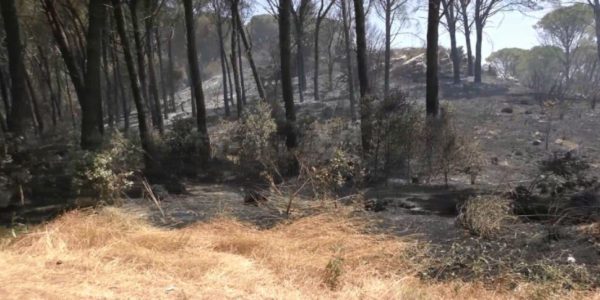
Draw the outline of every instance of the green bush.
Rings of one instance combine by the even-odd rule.
[[[103,201],[112,202],[120,198],[124,190],[132,185],[132,175],[141,168],[142,162],[141,163],[142,154],[141,150],[128,140],[119,132],[113,132],[105,141],[101,150],[97,152],[83,151],[78,151],[75,155],[73,162],[74,176],[77,193],[81,196],[91,196]]]

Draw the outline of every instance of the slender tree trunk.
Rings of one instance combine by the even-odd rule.
[[[477,23],[476,21],[476,42],[474,72],[474,82],[477,83],[481,83],[482,81],[482,53],[483,31],[483,24]]]
[[[461,13],[463,21],[463,26],[465,37],[465,45],[467,53],[467,76],[474,76],[474,67],[471,39],[471,29],[470,22],[468,16],[467,4],[466,0],[459,0],[461,7]]]
[[[361,118],[361,141],[362,143],[363,155],[369,155],[371,148],[372,131],[371,108],[371,101],[372,103],[371,93],[368,76],[367,49],[365,23],[365,15],[362,0],[354,0],[356,36],[357,44],[357,56],[358,72],[361,100],[361,106],[360,110]]]
[[[30,102],[30,107],[31,115],[35,125],[36,125],[38,134],[42,134],[45,129],[45,123],[41,114],[40,110],[40,106],[38,98],[32,85],[30,76],[26,73],[25,78],[26,76],[26,83],[28,90]]]
[[[129,3],[134,40],[135,50],[135,54],[137,58],[139,80],[141,85],[141,90],[143,98],[145,102],[144,104],[147,108],[151,108],[149,96],[148,91],[148,85],[146,79],[146,70],[144,54],[143,50],[142,35],[139,27],[138,8],[138,0],[130,0]],[[155,120],[152,119],[154,126],[156,126]]]
[[[121,67],[119,58],[115,50],[114,51],[115,47],[113,47],[111,53],[112,51],[113,62],[114,60],[113,67],[113,74],[115,83],[118,83],[118,93],[119,95],[123,120],[123,129],[126,133],[129,129],[130,125],[130,110],[128,101],[127,101],[129,97],[127,96],[126,91],[124,84],[122,80],[119,80],[122,78],[121,71]]]
[[[384,61],[385,59],[384,66],[384,99],[388,99],[389,95],[390,87],[390,80],[391,58],[391,31],[392,27],[391,12],[391,0],[386,0],[385,17],[385,46]]]
[[[252,48],[248,40],[238,11],[237,13],[238,27],[239,32],[245,51],[247,59],[251,68],[257,89],[258,94],[261,100],[266,100],[266,97],[263,84],[254,61],[252,53]]]
[[[154,60],[153,35],[154,29],[152,13],[154,9],[153,0],[145,0],[145,11],[146,15],[144,19],[145,29],[145,52],[147,57],[148,67],[148,84],[150,100],[150,105],[152,108],[152,115],[154,126],[159,130],[160,134],[164,134],[164,127],[161,109],[160,99],[158,89],[154,64]]]
[[[161,37],[159,29],[155,27],[155,34],[156,44],[159,66],[160,83],[162,103],[163,107],[162,111],[164,119],[168,119],[169,104],[167,95],[164,70],[163,61],[162,48]]]
[[[4,68],[0,68],[0,94],[2,98],[3,103],[4,103],[5,114],[8,118],[10,115],[11,107],[6,78],[4,74]],[[8,126],[7,129],[8,131]]]
[[[427,46],[427,52],[426,89],[426,111],[428,116],[437,117],[439,109],[438,92],[439,87],[438,76],[438,37],[440,0],[429,0],[428,17]]]
[[[185,15],[187,41],[188,57],[192,82],[192,91],[197,102],[197,128],[200,135],[201,148],[200,151],[201,159],[203,163],[207,162],[210,158],[210,143],[206,123],[206,115],[203,90],[198,63],[195,35],[192,0],[183,0]]]
[[[10,107],[10,113],[7,117],[8,130],[17,135],[21,135],[25,133],[29,125],[30,120],[28,116],[26,82],[26,77],[24,61],[24,49],[21,43],[20,31],[20,27],[14,0],[1,0],[0,7],[4,24],[6,39],[6,45],[8,53],[8,59],[11,82],[12,105]]]
[[[231,114],[230,110],[228,97],[227,72],[226,61],[225,63],[226,58],[224,42],[223,31],[222,27],[223,23],[222,17],[219,13],[217,16],[217,22],[216,22],[219,45],[220,59],[222,74],[223,98],[224,104],[225,114],[228,118]]]
[[[233,106],[234,104],[234,91],[232,78],[231,74],[230,65],[229,61],[225,55],[225,60],[226,70],[229,87],[230,87],[229,92],[229,96],[230,106]]]
[[[291,67],[291,44],[290,31],[291,23],[290,19],[292,4],[292,0],[279,0],[279,16],[278,20],[279,26],[280,62],[281,71],[282,91],[286,115],[287,127],[285,131],[286,133],[286,144],[289,150],[297,147],[297,140],[295,127],[296,117],[293,96],[292,76]]]
[[[40,69],[43,74],[42,76],[48,90],[50,100],[52,116],[52,122],[54,127],[56,127],[57,121],[60,114],[60,104],[58,103],[57,96],[53,87],[52,80],[48,58],[42,48],[38,46],[39,66]]]
[[[109,40],[109,36],[106,30],[103,34],[102,52],[103,70],[105,80],[106,84],[104,89],[105,91],[105,95],[104,102],[106,106],[106,112],[108,119],[108,124],[111,129],[114,129],[117,116],[114,112],[114,109],[116,105],[116,95],[114,94],[115,90],[112,85],[116,85],[116,80],[113,84],[109,69],[110,65],[108,58],[108,47],[110,47]],[[107,28],[111,28],[110,24],[108,17],[106,24]]]
[[[245,106],[247,103],[246,94],[245,83],[243,65],[242,58],[242,54],[240,37],[240,33],[238,30],[237,43],[238,51],[237,56],[238,54],[238,59],[240,78],[240,86],[242,94],[242,102]],[[241,20],[239,20],[239,23],[241,23]]]
[[[172,29],[169,38],[167,41],[168,59],[168,70],[167,74],[169,90],[169,94],[171,107],[172,111],[176,111],[175,94],[175,83],[173,73],[174,75],[174,64],[173,51],[172,53],[173,47],[172,43],[174,32]]]
[[[314,97],[316,101],[320,100],[319,89],[319,68],[320,64],[319,55],[319,36],[320,28],[322,20],[321,18],[317,18],[315,26],[314,41],[314,68],[313,81]]]
[[[152,130],[147,121],[147,115],[146,108],[144,104],[143,95],[141,91],[139,80],[131,48],[127,36],[121,0],[112,0],[114,10],[115,20],[123,51],[129,75],[133,97],[136,106],[139,132],[143,150],[146,168],[153,171],[158,167],[156,162],[153,157],[155,152],[152,134]]]
[[[356,102],[354,92],[354,79],[352,63],[352,59],[350,42],[350,29],[349,18],[346,6],[346,0],[340,0],[341,2],[342,15],[343,19],[344,41],[346,68],[347,83],[350,103],[350,112],[352,120],[356,121],[355,102]]]
[[[235,14],[233,14],[231,20],[231,56],[230,61],[231,63],[235,87],[236,97],[237,116],[240,118],[242,114],[242,102],[241,95],[239,71],[238,67],[237,46],[237,29],[236,22],[237,22]],[[231,0],[231,12],[237,11],[238,0]]]
[[[306,88],[306,78],[304,66],[304,30],[303,26],[304,26],[302,22],[297,21],[295,22],[296,26],[295,35],[297,47],[296,60],[296,71],[298,83],[298,87],[299,99],[300,102],[304,102],[304,92]]]
[[[596,37],[597,53],[600,60],[600,1],[598,0],[593,0],[592,7],[594,13],[595,19],[595,33]]]

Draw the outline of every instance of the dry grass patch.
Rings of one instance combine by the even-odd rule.
[[[326,214],[305,218],[267,230],[262,230],[224,218],[178,230],[168,230],[154,227],[113,207],[96,211],[76,211],[68,213],[49,224],[34,229],[31,233],[0,243],[0,263],[3,267],[0,277],[0,299],[79,299],[83,298],[108,299],[360,299],[467,299],[528,297],[537,291],[543,291],[543,286],[521,287],[510,293],[500,293],[472,283],[452,282],[427,284],[416,279],[412,261],[407,257],[417,249],[415,243],[388,236],[363,233],[364,222],[342,215]],[[570,294],[576,296],[594,296],[582,294]]]
[[[512,214],[511,201],[502,197],[493,195],[484,195],[471,198],[461,205],[458,218],[457,219],[459,223],[473,234],[483,237],[492,237],[500,233],[507,223],[514,222],[517,218]]]

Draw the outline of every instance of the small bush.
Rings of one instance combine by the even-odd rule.
[[[76,159],[73,162],[74,166],[74,182],[79,195],[84,196],[92,196],[104,201],[111,202],[119,199],[125,189],[132,185],[131,177],[135,171],[139,170],[142,164],[141,159],[141,150],[135,146],[119,132],[114,132],[107,138],[100,152],[81,151],[75,154]]]
[[[504,225],[517,219],[512,213],[511,203],[510,200],[496,196],[488,195],[490,196],[479,196],[469,199],[461,205],[457,219],[460,225],[467,229],[473,234],[483,237],[492,237],[500,233]]]
[[[271,115],[271,108],[269,104],[263,101],[260,101],[255,104],[250,106],[245,110],[235,133],[235,140],[239,146],[239,151],[238,153],[241,164],[250,164],[257,162],[267,169],[273,167],[273,159],[276,153],[273,145],[273,141],[277,128],[275,121]]]

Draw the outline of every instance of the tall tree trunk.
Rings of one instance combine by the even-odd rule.
[[[139,132],[142,146],[144,153],[145,167],[151,171],[155,171],[158,167],[154,158],[155,150],[152,134],[152,129],[147,120],[147,114],[136,68],[130,45],[127,36],[124,17],[121,2],[121,0],[112,0],[115,20],[123,51],[129,75],[133,97],[136,106]]]
[[[42,134],[45,129],[45,123],[41,114],[39,101],[32,84],[30,76],[26,73],[25,78],[26,76],[26,82],[28,90],[30,102],[30,107],[31,115],[35,125],[36,125],[38,134]]]
[[[237,14],[237,20],[240,22],[237,22],[240,36],[245,49],[246,57],[248,61],[251,68],[257,89],[258,94],[261,100],[266,100],[266,97],[263,84],[254,61],[252,53],[252,49],[251,45],[248,40],[238,11]]]
[[[388,99],[389,95],[390,85],[390,80],[391,58],[391,31],[392,27],[391,12],[392,8],[391,7],[391,0],[386,0],[385,17],[385,46],[384,61],[385,59],[384,66],[384,99]]]
[[[228,59],[225,55],[225,63],[227,76],[229,87],[230,87],[229,92],[229,96],[230,106],[233,106],[234,104],[234,91],[232,77],[231,75],[230,64]]]
[[[350,29],[349,18],[346,5],[346,0],[341,0],[342,17],[344,34],[344,46],[345,50],[346,70],[347,82],[350,104],[350,112],[352,120],[356,121],[355,102],[356,102],[354,92],[354,79],[352,62],[350,34]]]
[[[188,57],[192,82],[192,91],[195,96],[197,104],[197,128],[200,135],[200,141],[201,145],[200,154],[200,158],[204,164],[206,162],[210,159],[210,143],[206,123],[206,115],[202,82],[198,62],[196,46],[194,22],[193,13],[192,0],[183,0],[185,15]]]
[[[292,0],[279,0],[279,16],[278,20],[279,26],[280,62],[281,71],[282,91],[286,115],[286,119],[287,123],[285,131],[286,133],[286,145],[289,149],[294,149],[297,145],[297,140],[295,127],[296,117],[293,96],[291,61],[291,43],[290,32],[291,23],[290,19],[292,4]]]
[[[146,79],[146,71],[145,60],[143,50],[142,38],[141,33],[139,26],[138,9],[138,0],[130,0],[129,5],[134,38],[135,52],[137,58],[139,82],[140,82],[142,95],[145,102],[144,104],[147,108],[151,108],[148,92],[148,85]],[[155,120],[153,119],[153,124],[156,126]]]
[[[158,27],[154,30],[155,34],[156,44],[159,66],[159,72],[161,92],[162,103],[163,107],[162,111],[164,119],[168,119],[169,106],[166,88],[164,69],[163,62],[162,47],[160,31]]]
[[[476,27],[476,46],[475,53],[474,76],[474,82],[477,83],[481,83],[482,81],[482,54],[483,32],[483,24],[477,22],[475,23]]]
[[[296,72],[298,83],[299,102],[304,102],[304,92],[306,88],[306,80],[304,60],[304,30],[303,26],[304,26],[302,22],[296,21],[295,24],[296,24],[295,37],[297,46],[296,61]]]
[[[152,108],[152,113],[154,126],[159,130],[160,134],[164,134],[164,125],[161,111],[161,107],[158,89],[154,64],[154,60],[153,35],[154,29],[152,13],[154,9],[153,0],[145,0],[145,11],[146,15],[144,19],[145,29],[145,47],[148,65],[148,82],[149,94],[151,101],[150,105]]]
[[[457,44],[456,32],[457,14],[455,10],[456,6],[453,2],[453,0],[442,0],[441,3],[445,12],[444,14],[446,18],[447,27],[450,39],[450,43],[451,45],[450,49],[451,51],[450,55],[453,68],[453,82],[456,84],[460,83],[460,59]]]
[[[42,73],[42,76],[48,90],[50,100],[52,116],[52,122],[54,127],[56,126],[58,117],[60,116],[60,105],[57,98],[52,82],[52,77],[49,64],[48,58],[42,48],[39,46],[37,47],[39,59],[39,67]]]
[[[87,49],[86,53],[87,61],[84,83],[85,87],[85,100],[81,101],[82,109],[82,128],[81,145],[83,149],[90,150],[98,150],[102,143],[102,133],[103,129],[102,118],[102,97],[101,74],[101,64],[103,29],[105,24],[106,12],[106,5],[105,0],[90,0],[89,5],[89,21],[87,37]]]
[[[19,22],[14,0],[1,0],[0,7],[4,24],[6,39],[6,45],[8,53],[9,71],[12,84],[11,83],[12,104],[10,107],[10,113],[7,117],[8,130],[17,135],[21,135],[25,133],[29,125],[27,98],[24,58],[24,49],[21,43],[20,30]]]
[[[230,61],[231,63],[235,87],[236,97],[237,116],[240,118],[242,114],[242,104],[239,71],[238,67],[237,46],[237,25],[236,27],[237,18],[233,12],[237,11],[238,0],[231,0],[231,10],[232,14],[231,23],[231,55]]]
[[[471,29],[470,22],[468,16],[468,9],[467,4],[469,3],[465,0],[459,0],[461,7],[461,14],[463,22],[463,26],[465,38],[465,45],[467,53],[467,76],[473,76],[474,72],[474,66],[471,39]]]
[[[3,103],[4,103],[5,114],[8,118],[10,115],[11,107],[6,78],[4,74],[4,68],[0,68],[0,94],[2,98]],[[8,131],[8,126],[7,129]]]
[[[115,50],[115,47],[111,47],[111,51],[113,62],[113,74],[115,83],[118,83],[118,93],[120,101],[123,121],[123,129],[126,133],[129,129],[130,125],[130,110],[128,100],[129,98],[126,93],[125,87],[122,80],[119,80],[122,78],[121,73],[121,68],[120,61],[118,55]]]
[[[218,14],[216,24],[219,43],[220,60],[222,73],[223,98],[224,104],[225,114],[228,118],[231,115],[230,110],[228,97],[227,72],[226,61],[225,63],[226,58],[224,42],[223,31],[222,26],[223,28],[223,22],[222,18],[220,14]]]
[[[104,101],[106,108],[106,112],[108,119],[108,124],[111,129],[114,129],[117,116],[114,112],[116,106],[116,94],[114,93],[116,89],[112,88],[114,84],[116,87],[116,80],[113,84],[112,79],[109,71],[110,63],[108,59],[108,47],[110,47],[109,40],[109,36],[106,30],[103,34],[102,52],[103,70],[105,80],[106,84],[104,89],[105,91],[105,96]],[[106,28],[111,28],[109,18],[107,18]]]
[[[247,103],[246,94],[245,83],[243,65],[242,58],[242,54],[240,36],[240,32],[238,31],[237,41],[238,53],[238,59],[240,78],[240,86],[242,94],[242,102],[245,106]],[[241,23],[241,20],[239,20],[239,23]]]
[[[313,85],[314,97],[316,101],[320,100],[319,89],[319,69],[320,65],[319,54],[319,35],[322,19],[317,18],[315,25],[314,40],[314,64]]]
[[[428,17],[427,44],[427,51],[426,90],[426,115],[435,117],[438,115],[439,107],[438,91],[439,87],[438,76],[438,37],[440,0],[429,0]]]
[[[174,66],[173,47],[172,42],[174,34],[174,30],[171,30],[169,37],[167,41],[168,59],[168,70],[167,74],[168,82],[169,93],[171,108],[174,111],[176,111],[175,94],[175,83],[173,73],[174,75]]]
[[[361,117],[361,138],[363,155],[369,155],[371,148],[372,131],[371,108],[372,99],[368,76],[367,49],[364,8],[362,0],[354,0],[356,36],[357,44],[357,55],[358,73],[360,89],[361,101],[360,113]]]
[[[595,30],[597,49],[597,53],[600,60],[600,1],[598,0],[593,0],[592,7],[594,13],[595,19]]]

